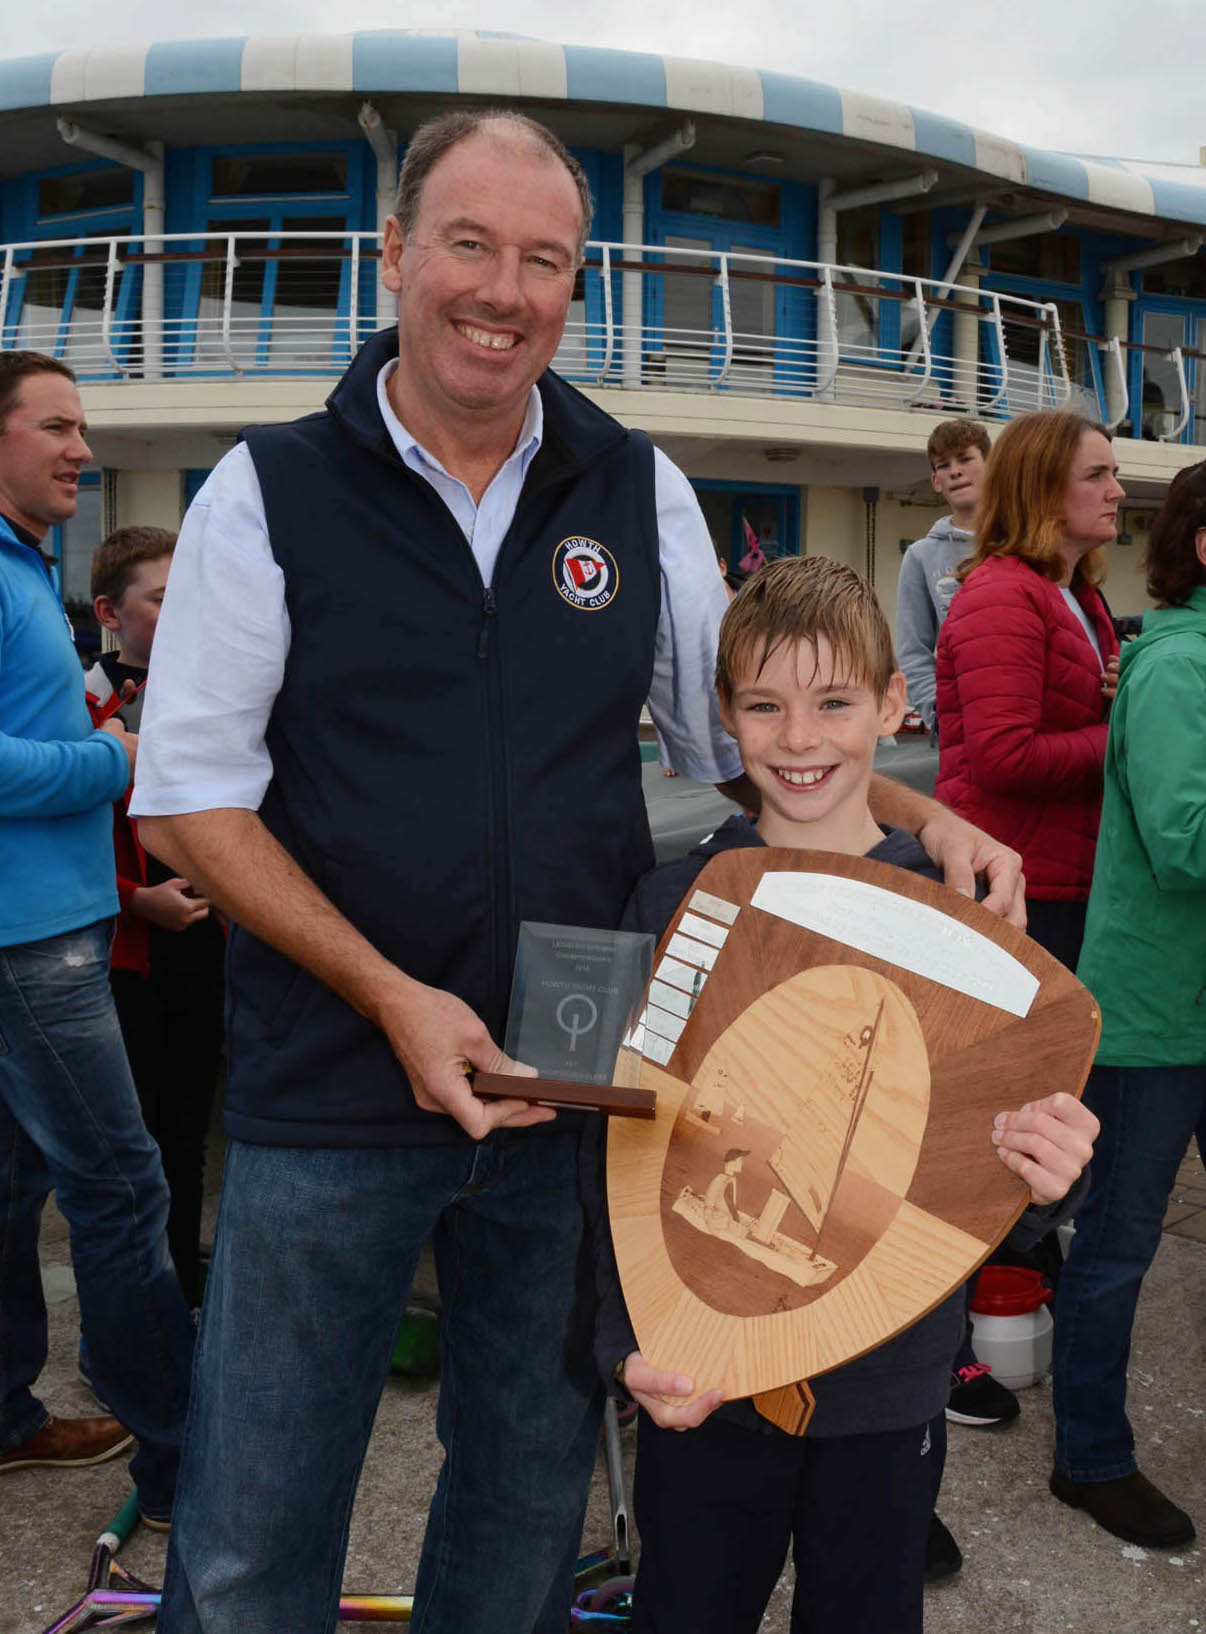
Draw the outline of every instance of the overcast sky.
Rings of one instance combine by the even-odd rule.
[[[775,69],[903,101],[964,120],[996,134],[1065,151],[1196,164],[1206,140],[1206,0],[953,0],[945,6],[896,0],[656,0],[611,0],[571,10],[562,0],[356,0],[334,8],[328,0],[209,0],[201,6],[138,0],[58,0],[40,13],[7,0],[0,26],[0,58],[75,47],[211,36],[416,27],[508,30],[557,41],[661,52]]]

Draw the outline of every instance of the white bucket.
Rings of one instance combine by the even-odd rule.
[[[977,1360],[991,1367],[994,1380],[1011,1389],[1020,1389],[1034,1384],[1049,1371],[1051,1362],[1053,1324],[1051,1314],[1045,1304],[1034,1310],[1016,1315],[990,1315],[972,1311],[972,1347]]]

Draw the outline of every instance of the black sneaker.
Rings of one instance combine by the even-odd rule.
[[[1020,1410],[1017,1398],[1012,1392],[991,1377],[991,1369],[987,1364],[975,1363],[952,1372],[950,1397],[944,1414],[949,1421],[984,1428],[997,1428],[1017,1418]]]
[[[931,1517],[926,1541],[924,1579],[927,1584],[935,1583],[951,1578],[961,1570],[963,1558],[956,1540],[935,1512]]]
[[[1129,1543],[1160,1548],[1179,1546],[1192,1542],[1196,1535],[1192,1520],[1138,1471],[1125,1477],[1102,1482],[1076,1482],[1055,1470],[1050,1477],[1049,1488],[1055,1497],[1071,1507],[1083,1509],[1105,1530]]]

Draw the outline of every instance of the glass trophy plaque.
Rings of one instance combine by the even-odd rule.
[[[525,922],[520,929],[504,1049],[511,1058],[537,1070],[540,1080],[475,1073],[474,1092],[494,1096],[513,1096],[543,1103],[652,1116],[653,1095],[636,1087],[640,1056],[624,1043],[636,1026],[650,979],[656,938],[647,934]]]

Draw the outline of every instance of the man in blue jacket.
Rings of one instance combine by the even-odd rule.
[[[34,352],[0,352],[0,847],[0,1241],[0,1472],[98,1464],[140,1439],[131,1467],[145,1517],[165,1524],[171,1508],[187,1395],[192,1329],[166,1247],[167,1194],[157,1149],[144,1128],[106,978],[111,921],[117,907],[112,845],[112,803],[127,788],[137,745],[116,720],[93,730],[70,628],[40,546],[50,528],[74,515],[80,471],[90,462],[83,411],[70,369]],[[47,1322],[38,1264],[38,1230],[44,1202],[52,1186],[69,1227],[87,1361],[97,1393],[116,1416],[76,1420],[52,1416],[32,1392],[47,1356]]]

